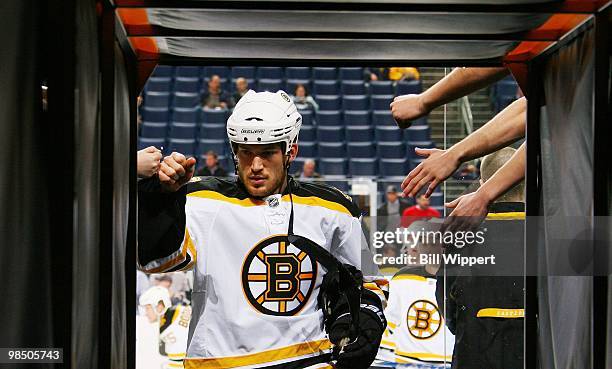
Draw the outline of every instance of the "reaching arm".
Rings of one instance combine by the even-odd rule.
[[[508,75],[508,69],[503,68],[457,68],[421,94],[415,95],[414,94],[397,96],[391,104],[391,109],[394,118],[400,128],[405,128],[409,127],[412,121],[428,114],[435,108],[469,94],[482,88],[486,87],[492,83]]]
[[[430,183],[425,196],[431,195],[438,184],[450,176],[463,162],[477,158],[495,151],[511,143],[524,136],[527,117],[526,113],[527,103],[525,96],[513,102],[482,127],[449,149],[445,150],[433,149],[416,149],[416,154],[427,158],[408,174],[401,185],[404,195],[415,196],[425,185]]]

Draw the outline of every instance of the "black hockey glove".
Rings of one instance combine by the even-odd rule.
[[[359,334],[356,340],[343,347],[338,357],[337,364],[337,369],[367,369],[374,360],[377,354],[383,333],[386,326],[386,321],[380,307],[375,305],[371,305],[366,302],[361,305],[359,321]],[[350,322],[350,316],[345,314],[341,316],[332,324],[329,335],[331,342],[338,342],[340,338],[347,336]]]

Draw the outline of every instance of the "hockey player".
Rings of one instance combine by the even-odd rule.
[[[159,350],[160,354],[168,359],[163,365],[163,369],[179,369],[183,368],[183,362],[187,345],[188,329],[191,313],[191,307],[183,305],[179,305],[171,306],[170,295],[166,288],[159,286],[154,286],[147,290],[139,299],[139,304],[145,311],[145,313],[150,323],[159,322]]]
[[[402,251],[409,254],[415,261],[414,265],[409,265],[401,269],[391,278],[389,292],[389,299],[385,314],[388,321],[388,326],[384,333],[379,353],[377,357],[380,361],[379,367],[390,367],[389,362],[395,362],[398,369],[409,369],[424,368],[433,369],[450,367],[454,343],[454,336],[446,326],[441,309],[436,302],[436,274],[440,265],[435,263],[436,255],[440,254],[442,245],[431,243],[424,243],[420,241],[415,245],[404,245]],[[440,220],[414,221],[407,230],[412,233],[438,232],[442,224]],[[425,255],[428,262],[424,263],[420,262],[420,255]]]
[[[376,283],[362,284],[359,271],[362,236],[359,210],[347,195],[326,185],[296,181],[288,175],[288,167],[297,155],[301,116],[287,94],[281,90],[276,93],[249,91],[242,97],[227,122],[227,131],[239,178],[234,180],[192,178],[196,160],[177,153],[165,157],[157,177],[139,182],[139,234],[138,257],[141,268],[147,272],[156,273],[194,268],[193,313],[185,368],[326,368],[332,358],[337,359],[336,368],[366,369],[374,358],[386,324]]]

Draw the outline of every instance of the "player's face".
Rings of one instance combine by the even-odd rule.
[[[239,177],[251,196],[258,197],[262,197],[281,192],[284,186],[285,176],[285,163],[287,158],[282,151],[279,144],[257,145],[253,145],[239,144],[237,154]]]

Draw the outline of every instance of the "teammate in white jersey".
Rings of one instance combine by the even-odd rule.
[[[154,286],[147,290],[139,299],[139,304],[144,310],[149,322],[158,322],[159,326],[159,351],[161,355],[167,358],[163,365],[162,369],[179,369],[183,368],[183,360],[185,356],[187,346],[188,328],[191,315],[191,306],[179,305],[171,306],[170,294],[166,288],[158,286]]]
[[[228,121],[227,131],[237,167],[238,178],[234,180],[192,178],[196,160],[176,153],[164,158],[158,176],[139,182],[139,234],[138,257],[141,268],[149,274],[194,268],[193,310],[185,368],[305,368],[311,366],[328,367],[324,364],[337,359],[336,368],[366,369],[374,358],[386,323],[382,310],[381,291],[375,282],[365,283],[359,272],[362,235],[359,210],[347,195],[330,186],[296,181],[288,175],[288,167],[297,155],[301,116],[287,94],[281,90],[276,93],[250,91],[240,99]]]

